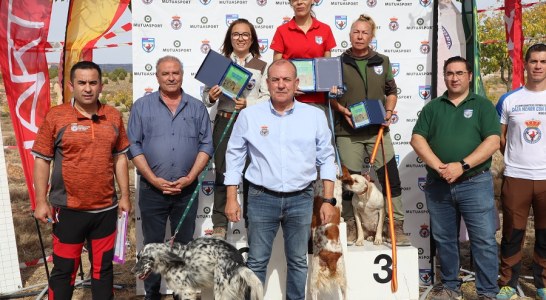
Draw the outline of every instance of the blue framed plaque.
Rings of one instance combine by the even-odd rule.
[[[223,94],[232,99],[239,97],[246,87],[252,76],[252,73],[244,68],[234,63],[230,59],[210,49],[203,62],[196,73],[195,78],[209,87],[216,85],[220,86]]]
[[[356,103],[349,106],[349,110],[351,111],[353,124],[354,128],[360,128],[365,127],[371,125],[379,125],[385,123],[385,119],[386,113],[383,105],[381,101],[376,99],[367,99]]]

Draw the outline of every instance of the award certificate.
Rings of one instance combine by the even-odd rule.
[[[299,83],[298,90],[305,92],[310,92],[315,91],[315,80],[314,63],[314,59],[295,59],[291,61],[293,62],[297,69],[297,76],[299,79]]]
[[[220,85],[223,93],[230,98],[234,99],[240,96],[247,84],[250,79],[251,75],[249,72],[234,64],[231,64],[228,68]]]
[[[355,104],[354,104],[349,107],[349,111],[350,110],[352,115],[353,125],[356,128],[360,128],[366,126],[370,124],[370,121],[366,107],[366,106],[363,102],[359,102]]]

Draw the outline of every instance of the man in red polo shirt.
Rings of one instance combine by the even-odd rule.
[[[101,71],[97,64],[83,60],[72,67],[70,77],[70,88],[74,96],[73,101],[51,108],[38,132],[32,151],[35,157],[34,182],[36,193],[36,208],[34,214],[35,218],[45,223],[53,223],[53,261],[54,265],[49,281],[49,299],[71,299],[84,241],[86,241],[91,263],[91,282],[93,299],[113,299],[113,260],[117,217],[121,211],[130,212],[129,185],[126,152],[129,146],[121,115],[115,108],[101,104],[98,100],[102,88]],[[50,175],[50,167],[52,160],[51,185],[48,202],[47,192]],[[121,192],[119,202],[115,189],[114,176]]]

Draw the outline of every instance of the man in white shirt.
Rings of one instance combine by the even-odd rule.
[[[497,109],[501,118],[501,150],[504,155],[505,168],[501,194],[503,214],[503,235],[501,243],[501,261],[499,285],[501,289],[496,299],[513,299],[517,297],[516,291],[521,265],[523,240],[530,208],[533,207],[535,226],[535,243],[533,261],[533,269],[534,281],[537,291],[536,299],[546,300],[546,143],[546,139],[542,137],[546,127],[546,44],[535,44],[528,49],[525,58],[525,68],[527,75],[526,85],[502,96],[497,105]]]
[[[270,101],[260,103],[242,110],[235,124],[226,153],[226,170],[224,183],[227,187],[227,200],[225,212],[230,222],[240,222],[241,214],[240,207],[237,201],[237,186],[241,179],[247,156],[251,159],[244,177],[250,182],[248,197],[248,228],[249,250],[247,265],[265,283],[267,267],[271,254],[273,242],[280,224],[282,224],[286,258],[288,267],[286,286],[286,299],[305,299],[305,290],[307,270],[307,251],[313,207],[313,183],[316,179],[318,166],[324,189],[324,201],[320,209],[322,222],[329,223],[336,214],[335,205],[337,200],[333,198],[333,187],[336,173],[331,135],[324,113],[318,108],[296,101],[294,95],[299,83],[294,64],[287,60],[277,60],[269,66],[267,83],[271,97]]]

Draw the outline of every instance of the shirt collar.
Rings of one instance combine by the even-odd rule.
[[[178,106],[177,111],[177,112],[182,108],[188,103],[188,100],[184,96],[185,94],[183,89],[181,87],[181,100]],[[157,93],[158,95],[158,99],[162,104],[166,106],[166,105],[161,96],[161,93],[159,89],[158,89]]]
[[[237,55],[233,52],[230,56],[231,60],[236,63],[240,62],[239,61],[239,59]],[[253,57],[252,53],[248,53],[245,57],[244,59],[244,63],[247,64]]]
[[[466,98],[462,101],[461,102],[458,106],[459,106],[464,103],[468,101],[474,100],[476,98],[476,94],[471,92],[469,92]],[[440,95],[440,100],[447,102],[451,104],[452,104],[448,97],[448,91],[446,90],[442,95],[441,97]]]
[[[298,26],[295,21],[295,17],[293,17],[288,23],[288,28],[291,30],[297,30],[302,31]],[[312,29],[317,29],[319,26],[320,25],[317,19],[313,17],[311,17],[312,19],[312,23],[308,31],[309,31]]]
[[[287,112],[286,110],[284,115],[280,115],[274,108],[272,104],[271,97],[268,102],[270,110],[273,115],[281,117],[285,116],[290,115],[293,113],[296,106],[298,102],[294,97],[293,101],[293,105],[292,108],[290,108]]]
[[[87,119],[89,119],[80,112],[78,111],[74,105],[75,105],[75,100],[73,97],[70,101],[70,103],[75,112],[77,112],[76,115],[78,119],[83,119],[81,118]],[[97,116],[101,117],[105,115],[104,106],[101,102],[97,100],[97,106],[98,106],[96,114]]]

